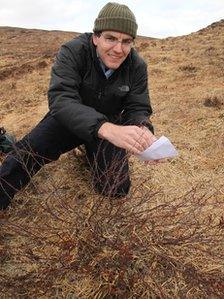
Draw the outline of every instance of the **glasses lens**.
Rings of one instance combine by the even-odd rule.
[[[122,43],[120,44],[124,47],[131,47],[133,44],[133,39],[126,39],[119,41],[116,37],[112,36],[105,36],[102,34],[101,34],[103,37],[106,43],[112,46],[116,46],[118,43]]]

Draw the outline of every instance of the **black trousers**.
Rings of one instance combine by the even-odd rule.
[[[75,136],[58,122],[48,113],[36,127],[27,135],[21,140],[15,144],[15,148],[5,159],[0,168],[0,209],[6,209],[10,203],[16,192],[20,190],[28,184],[33,175],[39,171],[42,166],[58,159],[60,155],[71,150],[80,145],[84,144],[86,149],[87,157],[91,167],[94,188],[100,193],[108,196],[115,197],[125,196],[128,192],[130,187],[129,168],[125,150],[118,148],[107,141],[98,139],[94,144],[87,143]]]

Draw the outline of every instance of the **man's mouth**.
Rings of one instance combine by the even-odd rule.
[[[108,54],[111,58],[116,60],[120,60],[122,57],[111,54]]]

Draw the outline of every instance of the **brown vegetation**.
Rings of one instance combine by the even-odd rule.
[[[223,110],[224,88],[224,22],[223,20],[195,33],[180,37],[161,39],[139,37],[136,42],[136,47],[148,64],[149,80],[151,99],[154,110],[153,122],[158,136],[163,135],[170,137],[180,153],[178,158],[157,166],[146,166],[133,157],[130,162],[133,181],[131,193],[127,199],[114,201],[101,197],[92,191],[89,170],[84,167],[82,157],[69,153],[40,171],[31,184],[24,191],[17,195],[11,209],[5,213],[0,213],[0,297],[5,298],[182,298],[224,298],[224,230],[224,186],[223,182],[224,172],[224,114]],[[47,101],[46,97],[52,61],[60,45],[77,34],[69,32],[32,30],[4,27],[0,27],[0,124],[20,138],[32,128],[47,111]]]

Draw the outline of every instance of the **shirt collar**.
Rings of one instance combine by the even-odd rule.
[[[114,70],[112,69],[107,68],[100,57],[97,51],[96,50],[96,54],[98,59],[100,63],[100,65],[104,73],[107,78],[107,79],[113,74]]]

